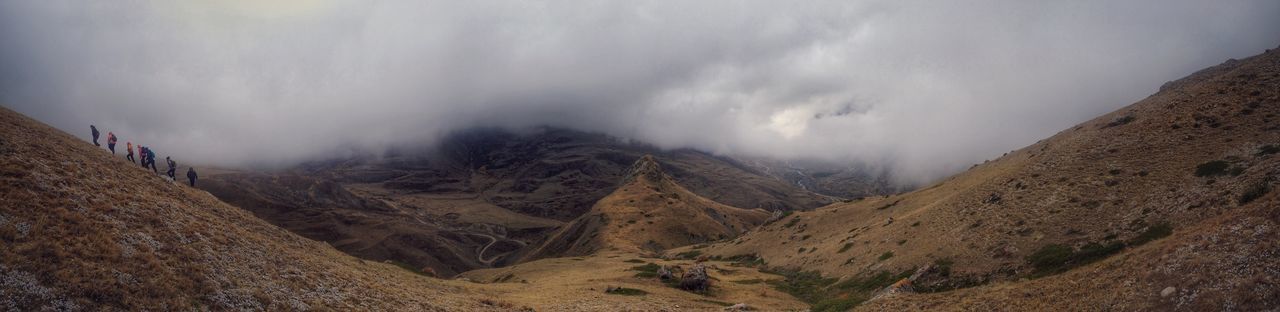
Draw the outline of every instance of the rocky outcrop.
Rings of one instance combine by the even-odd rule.
[[[704,292],[710,288],[710,280],[707,274],[705,265],[701,264],[696,264],[683,274],[680,285],[683,290],[698,292]]]

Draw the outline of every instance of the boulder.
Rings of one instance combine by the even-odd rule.
[[[710,280],[707,274],[705,265],[701,264],[696,264],[683,274],[680,286],[683,290],[700,292],[705,291],[710,288]]]

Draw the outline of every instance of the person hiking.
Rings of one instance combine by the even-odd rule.
[[[99,136],[99,132],[94,125],[91,125],[91,129],[93,144],[94,142],[95,146],[100,146],[99,142],[98,141]]]
[[[171,159],[170,157],[166,157],[166,162],[168,166],[167,174],[171,179],[172,180],[176,180],[175,174],[176,166],[176,162]]]
[[[135,162],[134,153],[134,148],[131,142],[127,142],[126,148],[127,152],[127,156],[126,157],[131,163]]]
[[[147,148],[144,146],[140,145],[138,146],[139,158],[139,164],[144,168],[148,167],[147,166]]]
[[[153,150],[149,148],[148,147],[147,154],[148,162],[153,172],[158,174],[158,169],[156,168],[155,161],[155,154]]]
[[[108,142],[108,146],[113,155],[115,155],[115,146],[117,142],[117,139],[113,132],[108,132],[107,138]]]
[[[186,174],[190,182],[190,186],[194,187],[197,179],[197,174],[193,167],[189,167],[187,174]]]

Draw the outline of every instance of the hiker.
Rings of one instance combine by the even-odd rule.
[[[175,174],[176,166],[176,162],[172,161],[170,157],[166,157],[166,162],[168,166],[167,174],[171,179],[172,180],[176,180]]]
[[[153,150],[149,148],[147,150],[147,156],[148,162],[153,172],[158,174],[158,169],[156,168],[155,161],[155,154]]]
[[[189,167],[187,174],[186,174],[189,179],[190,183],[190,186],[194,187],[197,179],[197,174],[193,167]]]
[[[111,150],[112,154],[115,155],[115,148],[114,148],[117,142],[117,140],[116,136],[114,136],[113,132],[109,132],[107,137],[109,150]]]
[[[138,146],[139,158],[139,164],[144,168],[148,167],[147,166],[147,147],[140,145]]]
[[[99,136],[99,132],[94,125],[91,125],[91,129],[93,144],[94,142],[95,146],[100,146],[99,142],[98,141]]]
[[[126,148],[127,150],[127,154],[126,158],[132,163],[135,162],[133,146],[131,142],[127,142]]]

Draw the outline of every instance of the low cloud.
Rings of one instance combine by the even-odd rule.
[[[730,155],[817,159],[882,166],[902,183],[926,182],[1033,142],[1089,118],[1122,107],[1154,92],[1160,84],[1229,58],[1257,54],[1280,43],[1280,1],[987,1],[944,3],[933,1],[548,1],[289,1],[6,1],[0,3],[0,103],[81,136],[91,124],[190,162],[230,166],[287,164],[352,151],[380,151],[392,146],[430,144],[451,131],[477,127],[520,127],[547,125],[602,132],[671,148],[690,147]]]

